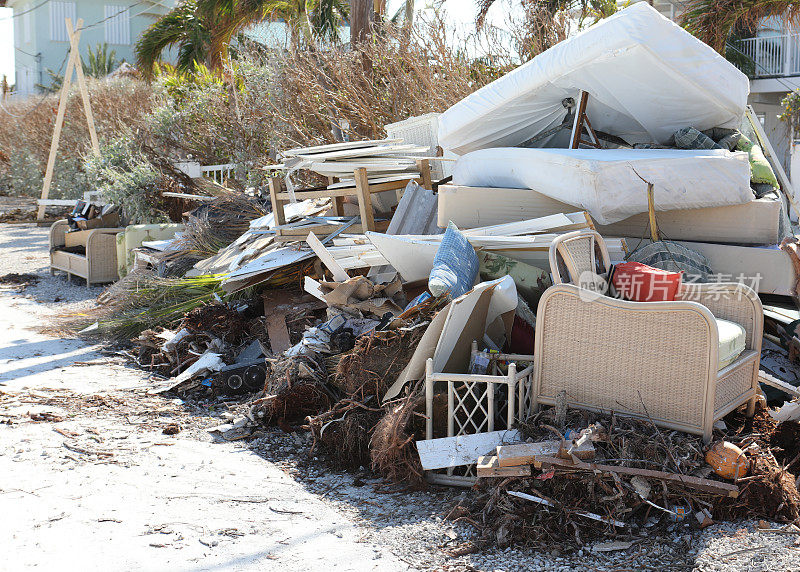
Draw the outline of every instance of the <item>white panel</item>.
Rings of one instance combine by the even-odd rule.
[[[105,40],[107,44],[130,45],[130,11],[129,7],[118,5],[104,5],[104,17],[106,20],[104,24]]]
[[[31,23],[30,18],[31,14],[27,11],[23,16],[23,41],[28,44],[31,40]]]
[[[65,18],[71,18],[74,27],[76,20],[76,2],[70,2],[50,1],[49,5],[50,25],[50,39],[53,41],[59,41],[68,42],[69,40],[66,29],[65,22]]]

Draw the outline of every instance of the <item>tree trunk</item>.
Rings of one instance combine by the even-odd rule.
[[[359,44],[366,40],[370,32],[373,15],[373,0],[350,0],[350,40],[351,48],[355,48]]]

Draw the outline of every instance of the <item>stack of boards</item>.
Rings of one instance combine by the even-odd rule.
[[[354,185],[353,172],[360,167],[366,169],[370,184],[408,179],[410,175],[419,176],[418,160],[434,158],[428,156],[429,147],[404,143],[402,139],[383,139],[377,140],[356,141],[287,150],[281,153],[284,168],[290,171],[301,169],[307,169],[327,177],[339,178],[339,182],[332,184],[327,188],[349,187]]]

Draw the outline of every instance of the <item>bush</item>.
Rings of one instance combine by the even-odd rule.
[[[107,202],[121,206],[125,217],[130,224],[142,224],[160,222],[169,222],[161,195],[162,176],[151,164],[134,141],[133,133],[125,132],[111,141],[102,145],[100,157],[91,156],[87,161],[86,166],[87,175],[97,190],[102,191]]]
[[[0,110],[0,194],[39,196],[50,149],[58,104],[58,94],[32,96],[22,101],[6,103]],[[124,78],[112,81],[87,80],[96,128],[100,141],[112,139],[126,127],[137,129],[143,116],[151,110],[152,89],[142,81]],[[50,194],[50,198],[78,198],[91,187],[86,177],[84,156],[90,152],[89,134],[78,89],[74,86],[69,95]]]

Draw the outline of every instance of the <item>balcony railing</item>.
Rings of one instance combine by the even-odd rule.
[[[731,43],[735,49],[729,51],[729,57],[744,72],[752,78],[758,78],[800,75],[800,33],[788,33],[783,35],[765,36],[739,40]]]

